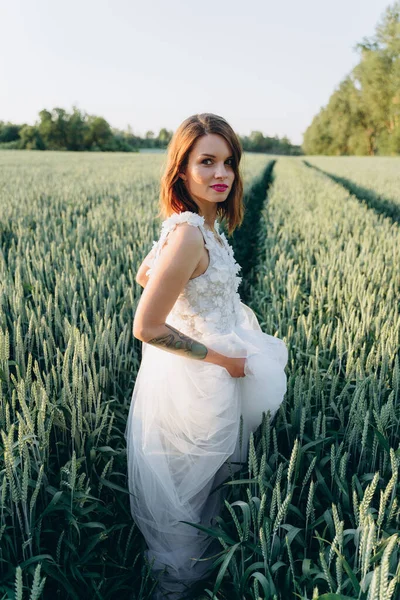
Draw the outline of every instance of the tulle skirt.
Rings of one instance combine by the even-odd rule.
[[[233,471],[231,464],[246,461],[250,435],[261,423],[263,411],[270,411],[272,419],[283,400],[287,387],[287,379],[284,371],[288,357],[287,348],[283,340],[262,332],[255,313],[241,301],[241,318],[238,325],[227,334],[214,334],[200,340],[207,346],[227,356],[247,357],[244,378],[233,378],[224,367],[178,355],[146,343],[142,344],[142,359],[133,392],[126,429],[128,480],[132,516],[145,538],[148,548],[146,554],[160,583],[153,599],[165,598],[161,590],[170,592],[167,597],[171,600],[178,600],[193,582],[202,579],[210,567],[210,560],[196,561],[221,550],[210,535],[182,521],[212,527],[214,517],[220,513],[227,486],[213,492]],[[239,440],[240,414],[243,418],[242,444],[240,449]]]

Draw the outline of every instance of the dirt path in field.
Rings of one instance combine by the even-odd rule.
[[[240,273],[243,278],[239,288],[239,292],[245,304],[249,299],[249,292],[252,286],[256,268],[259,263],[260,255],[260,249],[259,239],[261,226],[261,220],[260,216],[264,206],[268,190],[273,180],[273,171],[276,161],[274,158],[267,165],[262,173],[254,182],[245,196],[244,200],[245,208],[245,214],[243,222],[240,228],[235,231],[232,237],[232,244],[237,262],[241,265],[242,269]]]

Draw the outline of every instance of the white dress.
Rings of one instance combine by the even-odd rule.
[[[236,275],[241,268],[235,260],[232,250],[216,219],[214,226],[224,245],[219,243],[211,230],[204,226],[204,217],[190,211],[172,215],[163,221],[159,240],[154,243],[154,257],[147,273],[149,278],[168,234],[179,223],[186,222],[201,229],[209,255],[209,266],[203,274],[188,281],[165,321],[187,335],[224,355],[232,357],[247,357],[244,378],[234,378],[221,366],[173,353],[151,344],[142,343],[142,359],[135,383],[126,429],[128,477],[132,516],[145,538],[148,548],[146,555],[150,562],[154,559],[153,569],[156,578],[167,564],[168,571],[160,578],[163,590],[174,591],[167,598],[179,599],[189,584],[201,578],[212,561],[195,562],[197,558],[211,554],[213,538],[181,520],[206,526],[213,525],[212,519],[221,512],[224,490],[211,494],[212,490],[229,476],[227,461],[246,461],[250,433],[260,425],[263,411],[271,410],[271,419],[282,402],[287,388],[287,379],[284,370],[289,355],[283,340],[263,332],[253,311],[241,301],[237,289],[242,278]],[[242,452],[239,446],[240,414],[244,417]],[[156,591],[154,598],[163,598],[161,591]]]

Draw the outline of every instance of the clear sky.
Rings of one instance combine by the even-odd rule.
[[[67,0],[0,0],[0,121],[35,124],[40,110],[61,107],[70,112],[74,104],[87,113],[102,116],[114,127],[125,129],[129,124],[135,134],[144,135],[148,129],[158,133],[161,126],[174,131],[186,117],[199,112],[211,112],[224,116],[238,134],[247,135],[253,130],[260,130],[265,135],[287,135],[292,143],[301,144],[304,131],[346,74],[358,63],[360,57],[353,47],[366,36],[372,36],[387,6],[394,3],[386,0],[280,0]]]

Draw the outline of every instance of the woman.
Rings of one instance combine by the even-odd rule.
[[[219,227],[218,217],[226,217],[229,235],[243,220],[243,186],[239,168],[242,151],[237,135],[222,117],[207,113],[189,117],[180,125],[169,144],[167,164],[161,183],[160,201],[163,220],[159,239],[139,269],[136,280],[145,288],[135,313],[133,335],[142,341],[142,360],[135,384],[126,431],[129,486],[132,516],[145,537],[148,547],[147,555],[160,582],[155,598],[180,598],[191,582],[202,578],[211,561],[197,559],[211,554],[213,539],[189,522],[209,526],[221,509],[224,492],[211,493],[229,474],[228,463],[247,460],[247,447],[250,435],[261,423],[263,410],[275,414],[286,392],[287,347],[282,340],[262,332],[255,313],[241,301],[237,291],[241,278],[237,274],[241,267],[235,261],[232,249]],[[240,415],[244,418],[241,448],[239,442]]]

